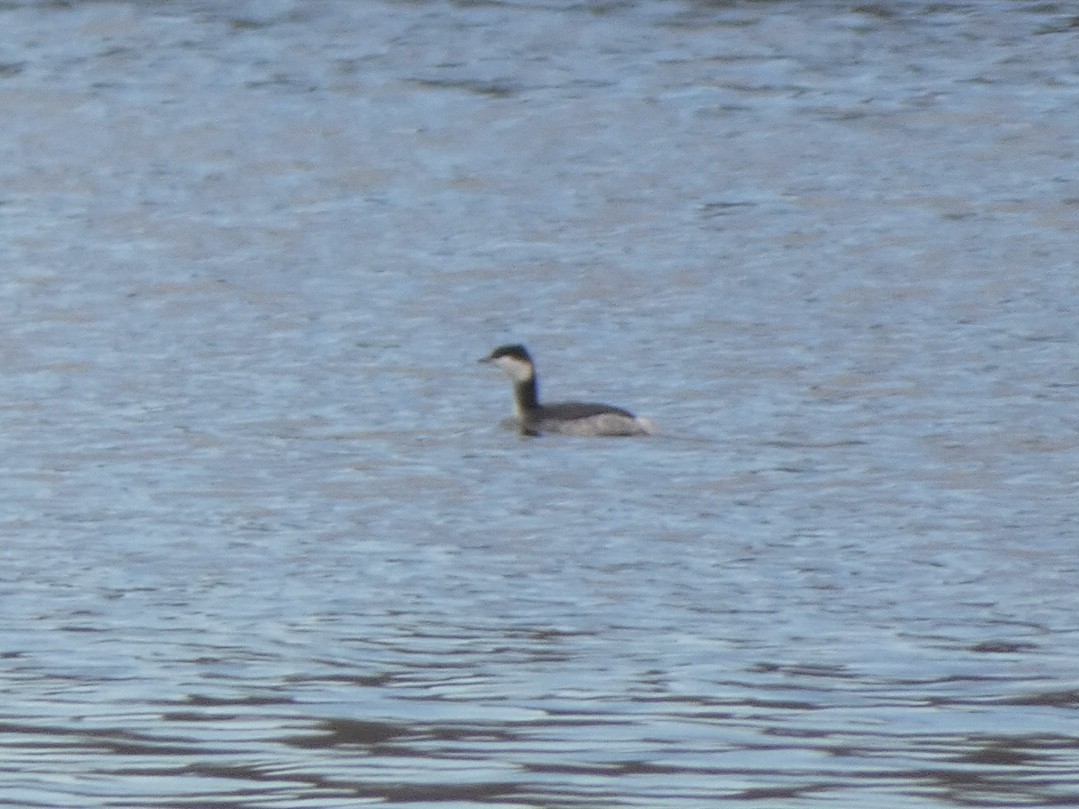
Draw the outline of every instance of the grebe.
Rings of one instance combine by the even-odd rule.
[[[509,375],[514,383],[516,426],[521,434],[532,436],[548,433],[578,436],[624,436],[645,435],[654,432],[654,427],[649,420],[637,417],[623,409],[603,404],[579,402],[569,402],[553,404],[540,404],[538,398],[537,376],[532,358],[524,345],[503,345],[479,362],[495,364]]]

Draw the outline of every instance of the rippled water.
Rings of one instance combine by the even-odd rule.
[[[12,2],[0,3],[0,328],[0,407],[4,492],[0,505],[0,805],[23,807],[340,807],[367,804],[542,807],[837,806],[1059,806],[1079,803],[1079,325],[1079,28],[1067,3],[685,3]],[[497,427],[511,406],[507,382],[475,359],[510,339],[529,343],[551,396],[609,400],[657,420],[663,434],[644,440],[522,439]]]

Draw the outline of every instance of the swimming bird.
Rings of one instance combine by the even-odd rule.
[[[645,435],[654,432],[654,426],[649,420],[637,417],[624,409],[604,404],[583,402],[571,402],[544,404],[539,403],[537,375],[532,357],[522,344],[500,346],[479,362],[493,364],[502,369],[513,381],[515,401],[515,425],[521,434],[532,436],[548,433],[578,436],[626,436]]]

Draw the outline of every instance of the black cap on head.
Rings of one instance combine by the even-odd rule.
[[[497,348],[487,357],[483,361],[492,361],[504,357],[510,357],[532,364],[532,359],[524,345],[517,344],[511,345],[504,345]]]

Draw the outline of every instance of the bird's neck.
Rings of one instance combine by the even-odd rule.
[[[538,388],[535,374],[528,377],[514,382],[515,402],[518,416],[523,417],[528,413],[537,409],[539,405],[538,400]]]

